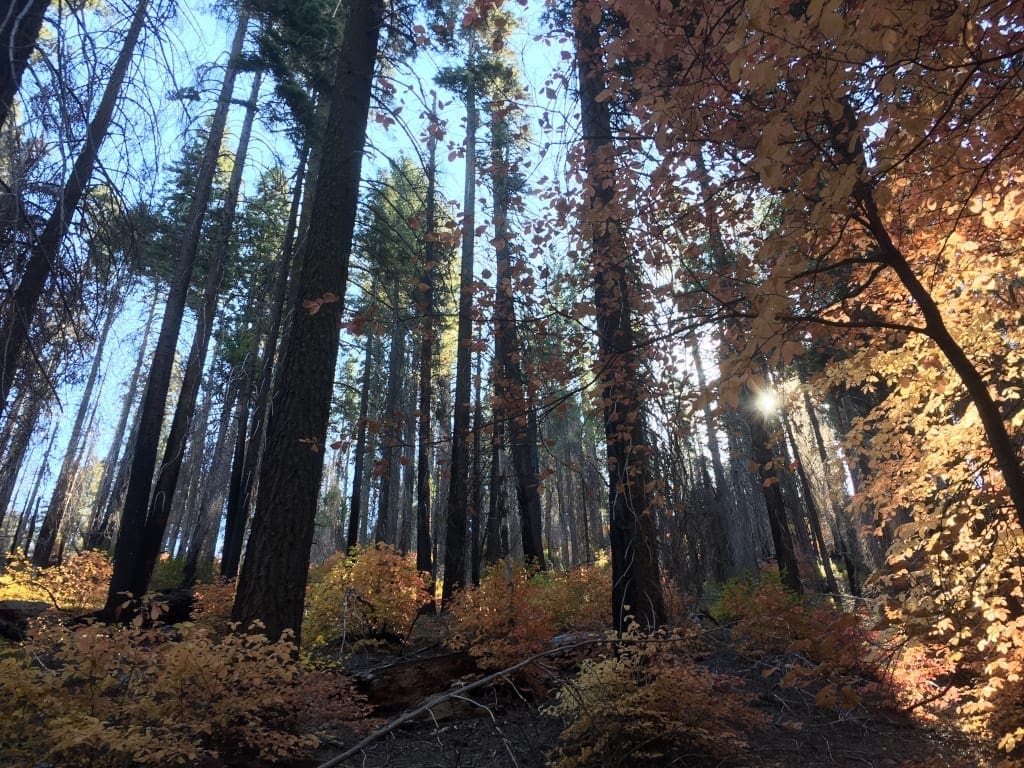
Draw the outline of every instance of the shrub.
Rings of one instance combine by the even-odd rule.
[[[724,621],[734,622],[732,631],[748,652],[764,654],[787,654],[792,657],[782,684],[791,685],[807,682],[826,682],[818,691],[817,701],[822,707],[850,709],[860,700],[855,687],[864,675],[874,676],[877,672],[870,636],[864,626],[864,615],[839,611],[797,595],[784,587],[777,572],[772,569],[764,569],[759,581],[736,579],[726,583],[720,598],[711,609],[712,615]]]
[[[738,679],[711,673],[689,660],[685,648],[674,648],[664,635],[645,637],[633,631],[626,635],[626,644],[600,659],[583,660],[578,676],[558,689],[554,702],[545,712],[568,719],[552,759],[552,768],[589,768],[593,766],[659,766],[684,762],[688,765],[723,765],[741,759],[746,745],[742,733],[764,725],[766,718],[750,705],[751,697],[737,691]]]
[[[478,586],[465,588],[456,595],[451,606],[452,631],[448,643],[456,649],[467,649],[478,661],[481,668],[501,668],[543,649],[556,632],[550,610],[544,608],[538,581],[530,578],[530,573],[523,565],[501,562],[485,567]]]
[[[314,646],[335,644],[347,637],[365,644],[389,640],[400,640],[409,630],[418,612],[430,600],[425,577],[416,570],[414,558],[402,555],[384,543],[360,548],[347,557],[340,553],[311,569],[310,573],[303,630],[305,640]]]
[[[104,552],[90,550],[72,554],[59,565],[39,569],[20,553],[9,557],[6,564],[6,569],[0,576],[0,600],[28,600],[49,602],[59,609],[80,611],[97,610],[105,604],[113,566],[108,556]]]
[[[478,587],[468,587],[457,594],[451,607],[452,631],[448,644],[458,649],[466,649],[477,658],[481,668],[501,668],[543,650],[557,633],[604,630],[611,625],[611,575],[605,562],[585,566],[566,572],[532,572],[523,566],[502,561],[485,569]]]
[[[285,640],[273,643],[259,635],[229,635],[218,640],[201,627],[114,628],[95,624],[71,631],[61,630],[48,642],[32,641],[21,655],[0,659],[0,691],[7,716],[0,721],[0,763],[34,764],[41,758],[66,766],[189,765],[226,754],[286,763],[318,746],[318,733],[324,726],[348,723],[364,716],[366,708],[350,683],[341,676],[304,670],[296,660],[295,645]]]

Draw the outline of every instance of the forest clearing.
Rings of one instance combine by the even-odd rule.
[[[60,766],[780,766],[1024,766],[1024,306],[1024,7],[1012,0],[301,0],[15,0],[0,12],[0,766]]]

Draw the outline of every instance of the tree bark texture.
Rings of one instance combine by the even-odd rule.
[[[372,83],[384,10],[382,0],[351,0],[344,25],[330,111],[323,142],[323,158],[313,200],[300,283],[301,307],[297,305],[286,351],[280,365],[280,382],[267,430],[266,454],[261,466],[257,502],[233,614],[246,627],[259,620],[270,637],[277,638],[287,629],[300,638],[307,573],[320,485],[339,340],[338,334],[358,203],[360,177]]]
[[[653,485],[648,466],[649,450],[645,440],[639,378],[640,366],[630,304],[629,259],[624,240],[622,213],[615,199],[615,157],[609,108],[599,97],[605,87],[599,30],[588,11],[585,1],[575,4],[573,20],[583,133],[583,159],[587,174],[583,232],[592,249],[590,269],[597,312],[598,360],[608,469],[614,628],[620,632],[628,626],[630,615],[644,629],[665,623],[665,610],[660,581],[657,537],[649,495]]]

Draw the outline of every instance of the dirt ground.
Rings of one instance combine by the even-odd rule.
[[[766,660],[747,658],[725,639],[699,661],[712,672],[736,677],[769,721],[765,728],[746,733],[748,745],[742,758],[728,762],[702,760],[680,747],[679,753],[666,755],[659,764],[686,767],[727,765],[743,768],[814,768],[820,765],[846,768],[993,768],[1000,764],[997,757],[936,724],[926,724],[886,706],[882,700],[865,699],[850,711],[827,710],[817,706],[813,689],[781,686],[781,673],[764,673],[770,666],[784,667],[786,659]],[[353,768],[545,768],[564,724],[540,711],[546,701],[528,681],[505,680],[445,703],[380,738],[341,764]],[[384,656],[368,656],[355,661],[364,677],[384,676],[371,700],[394,690],[399,701],[383,701],[376,714],[384,724],[412,706],[416,695],[385,675],[407,662]],[[430,650],[420,650],[411,664],[412,678],[431,688],[427,695],[439,693],[450,687],[442,679],[430,680]],[[359,738],[346,734],[318,756],[323,762],[354,744]],[[604,765],[628,768],[635,764],[628,755],[608,755]],[[462,663],[451,658],[440,664],[441,677]],[[571,676],[572,668],[561,668],[556,675]]]

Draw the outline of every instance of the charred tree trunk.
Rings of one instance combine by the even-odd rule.
[[[176,261],[159,334],[138,419],[138,436],[132,461],[114,556],[114,569],[103,615],[110,620],[120,618],[125,594],[138,598],[144,592],[151,568],[145,564],[150,560],[147,527],[148,511],[164,412],[185,305],[198,250],[202,225],[211,195],[212,185],[249,18],[243,12],[239,19],[197,180],[194,195],[190,203],[180,253]]]
[[[50,0],[28,0],[20,5],[13,3],[2,14],[0,21],[0,127],[1,129],[13,110],[14,99],[20,87],[21,80],[35,47]]]
[[[657,543],[650,494],[653,484],[648,467],[649,453],[644,429],[639,377],[638,340],[633,324],[630,298],[629,261],[624,238],[621,208],[615,197],[615,156],[608,103],[599,97],[605,88],[599,31],[583,1],[574,6],[573,22],[583,130],[583,159],[588,178],[584,232],[592,250],[590,270],[597,312],[598,360],[600,368],[609,486],[614,626],[619,632],[626,628],[630,615],[645,629],[663,624],[666,614],[661,590]]]
[[[323,141],[323,159],[314,195],[301,275],[300,298],[280,369],[280,384],[268,424],[265,460],[261,463],[258,496],[245,560],[242,568],[233,615],[245,627],[258,620],[264,623],[268,637],[277,638],[287,629],[300,636],[310,549],[314,528],[339,339],[338,333],[358,203],[359,185],[372,82],[384,12],[383,0],[351,0],[342,35],[330,111]]]

